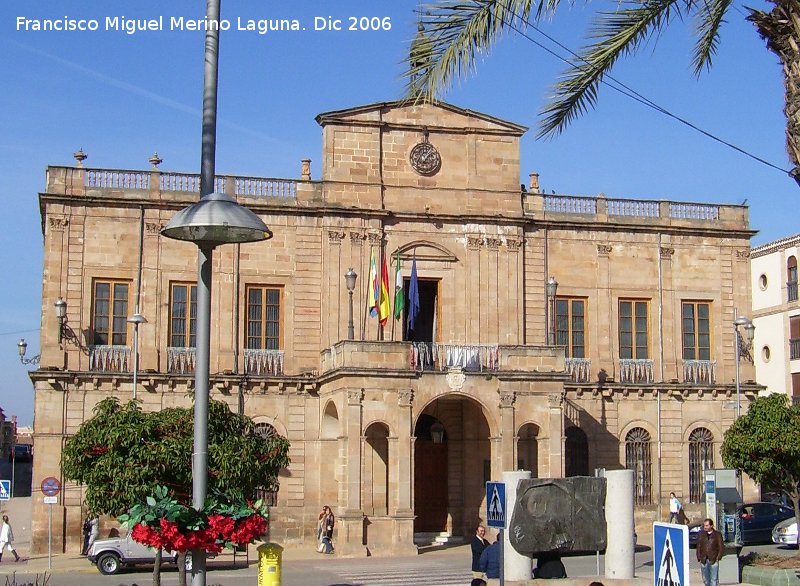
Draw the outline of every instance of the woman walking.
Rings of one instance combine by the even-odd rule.
[[[333,553],[333,547],[332,540],[335,523],[335,518],[330,508],[327,505],[322,507],[322,512],[320,516],[318,532],[320,539],[320,546],[318,550],[322,553],[329,554]]]
[[[8,548],[8,551],[12,552],[15,557],[15,561],[19,562],[20,557],[15,550],[12,544],[14,539],[13,532],[7,515],[3,515],[2,518],[3,523],[0,529],[0,561],[2,558],[3,550]]]

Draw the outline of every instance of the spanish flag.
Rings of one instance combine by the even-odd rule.
[[[384,327],[391,312],[390,308],[389,285],[388,268],[386,256],[384,253],[383,258],[381,275],[380,292],[378,307],[380,325]]]

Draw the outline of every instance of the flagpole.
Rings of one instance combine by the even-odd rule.
[[[395,259],[395,280],[394,295],[392,295],[392,302],[390,314],[390,318],[392,319],[391,338],[392,341],[395,341],[395,325],[397,320],[395,316],[396,310],[396,303],[397,299],[396,288],[396,276],[399,269],[399,251]]]
[[[364,274],[370,275],[364,280],[365,284],[365,297],[360,300],[362,311],[363,312],[361,334],[360,338],[363,342],[365,338],[366,327],[366,323],[369,312],[365,310],[366,306],[365,303],[368,297],[370,291],[371,283],[370,266],[370,262],[368,259],[367,265],[367,269]],[[371,253],[371,245],[369,247]]]

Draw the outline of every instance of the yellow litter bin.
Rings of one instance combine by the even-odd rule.
[[[257,549],[259,558],[257,586],[280,586],[281,582],[281,562],[283,547],[275,543],[262,544]]]

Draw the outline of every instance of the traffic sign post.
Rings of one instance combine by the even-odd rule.
[[[52,505],[57,504],[58,500],[57,495],[59,494],[61,487],[60,481],[56,478],[51,476],[44,479],[41,483],[41,489],[44,496],[44,503],[49,505],[48,508],[48,569],[52,569]]]
[[[506,485],[502,482],[486,482],[487,522],[487,526],[499,529],[498,539],[500,544],[499,560],[500,570],[500,586],[505,585],[504,568],[504,537],[503,532],[506,527]]]
[[[6,501],[10,500],[11,496],[12,484],[10,480],[0,480],[0,501]]]
[[[689,564],[689,534],[687,525],[655,522],[653,526],[653,546],[654,558],[653,562],[654,574],[654,586],[689,586],[690,579]]]

